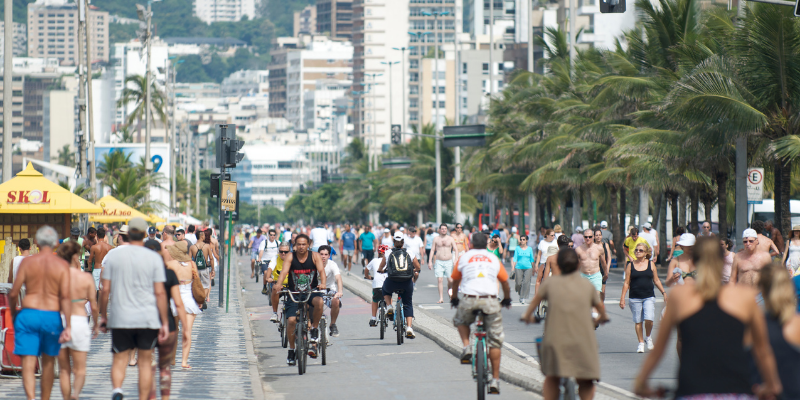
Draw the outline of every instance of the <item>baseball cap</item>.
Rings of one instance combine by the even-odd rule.
[[[696,240],[695,235],[694,235],[690,233],[685,233],[680,236],[679,242],[678,240],[677,245],[684,246],[694,246],[696,242]]]
[[[576,227],[575,231],[579,233],[583,232],[584,230],[581,226],[577,226],[579,227]]]
[[[185,228],[182,226],[178,226],[175,231],[177,232],[180,231],[184,231],[185,233]]]
[[[153,234],[157,233],[157,231],[155,227],[149,227],[148,230],[148,234]]]
[[[137,217],[130,220],[128,226],[129,230],[132,231],[146,232],[148,228],[147,223],[143,218]]]
[[[651,223],[647,222],[646,223],[642,225],[642,227],[649,230],[653,228],[652,227]]]
[[[757,233],[754,229],[750,228],[749,228],[743,231],[742,239],[743,238],[757,238]]]
[[[386,233],[390,233],[390,230],[387,228],[385,228],[383,232]]]
[[[129,230],[129,226],[127,225],[122,225],[119,230],[119,234],[126,235],[127,235]]]
[[[70,234],[73,235],[78,235],[80,234],[80,230],[77,228],[73,228],[70,230]]]
[[[607,228],[608,226],[608,225],[607,221],[601,221],[600,226],[603,228]]]
[[[405,228],[404,227],[400,227],[399,229],[401,232],[405,231]]]
[[[404,240],[404,236],[401,231],[396,231],[393,237],[394,240],[396,241],[400,241]]]

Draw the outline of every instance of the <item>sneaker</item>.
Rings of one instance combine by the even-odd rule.
[[[268,294],[268,290],[266,286],[263,286],[263,288],[261,292],[262,294],[266,295]]]
[[[112,400],[123,400],[123,393],[119,392],[117,392],[112,394]]]
[[[317,346],[316,344],[312,344],[309,348],[308,352],[308,356],[312,358],[312,359],[316,359],[317,357]]]
[[[290,350],[292,349],[288,350],[287,360],[287,364],[290,366],[292,366],[296,365],[296,361],[295,350]]]
[[[644,353],[645,351],[645,343],[639,343],[637,349],[637,353]]]
[[[278,314],[274,312],[270,319],[271,322],[276,323],[278,322]]]
[[[369,322],[369,326],[372,327],[376,327],[378,325],[377,320],[375,317],[372,317]]]
[[[339,332],[337,327],[336,324],[331,324],[330,329],[330,336],[334,337],[338,337],[339,336]]]
[[[472,358],[471,348],[468,346],[463,348],[461,353],[460,360],[461,364],[471,364]]]
[[[415,335],[411,327],[408,327],[406,330],[406,338],[414,339],[415,337]]]
[[[490,394],[500,394],[499,385],[499,381],[496,379],[491,379],[489,383],[489,387],[488,392]]]
[[[319,340],[319,329],[317,328],[312,328],[310,333],[309,342],[312,343],[317,343]]]
[[[386,317],[389,321],[393,320],[394,314],[394,313],[393,309],[389,308],[386,312]]]

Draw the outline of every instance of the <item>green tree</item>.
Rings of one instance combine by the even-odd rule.
[[[136,106],[128,117],[127,125],[131,126],[135,120],[137,123],[137,142],[142,142],[141,132],[142,128],[142,119],[145,119],[147,106],[146,101],[146,77],[139,75],[130,75],[125,80],[125,87],[120,98],[117,103],[117,107],[125,107],[132,103]],[[165,123],[167,119],[165,110],[166,104],[166,100],[164,94],[158,88],[154,80],[151,83],[151,88],[150,92],[151,98],[149,107],[151,108],[151,117],[156,118]]]

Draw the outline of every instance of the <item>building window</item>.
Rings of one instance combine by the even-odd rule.
[[[445,101],[439,101],[438,108],[441,109],[445,109],[446,107]]]
[[[447,87],[443,86],[440,86],[438,92],[440,94],[445,94],[445,88]]]
[[[416,99],[409,99],[409,107],[412,108],[417,108],[418,106],[418,100]]]
[[[482,70],[484,74],[487,74],[489,70],[489,64],[487,63],[483,63],[482,66]]]
[[[418,113],[413,111],[409,113],[409,119],[412,121],[417,121],[418,119]]]
[[[468,106],[468,98],[466,97],[462,97],[462,108],[467,108]]]

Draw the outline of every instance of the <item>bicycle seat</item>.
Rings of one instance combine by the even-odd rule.
[[[473,310],[472,313],[474,315],[478,315],[484,312],[481,311],[483,310],[477,309],[475,310]]]
[[[397,289],[392,292],[393,293],[402,294],[404,293],[404,289]]]

